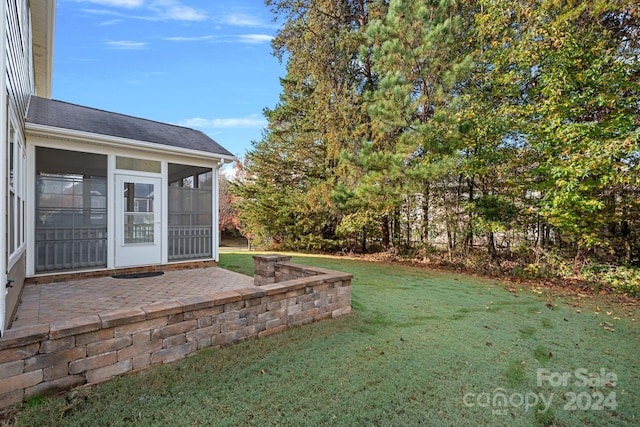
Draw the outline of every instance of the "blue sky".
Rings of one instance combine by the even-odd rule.
[[[241,157],[251,146],[251,140],[260,140],[262,129],[267,125],[262,113],[264,108],[273,108],[278,101],[280,90],[279,77],[285,76],[285,66],[272,56],[270,42],[278,28],[271,13],[261,0],[57,0],[52,97],[58,100],[202,130],[234,154]]]

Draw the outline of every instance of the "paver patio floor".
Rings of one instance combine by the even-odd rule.
[[[11,329],[22,327],[108,312],[124,308],[133,308],[164,301],[173,301],[184,297],[209,295],[238,288],[254,288],[253,278],[217,267],[167,271],[160,276],[132,279],[116,279],[111,277],[93,278],[46,284],[26,284]]]

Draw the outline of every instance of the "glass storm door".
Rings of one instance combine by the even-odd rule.
[[[124,175],[116,175],[116,191],[115,266],[122,267],[156,264],[161,263],[161,206],[161,179]]]

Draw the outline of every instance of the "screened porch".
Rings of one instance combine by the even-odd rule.
[[[109,230],[119,222],[111,220],[118,212],[109,213],[109,209],[117,209],[109,204],[108,192],[111,190],[107,155],[41,147],[37,147],[36,152],[34,252],[35,273],[40,274],[66,271],[113,268],[109,263],[109,251],[117,251],[118,247],[109,240],[122,230]],[[168,163],[161,181],[163,186],[167,186],[166,204],[168,217],[163,219],[167,225],[160,245],[167,246],[162,262],[172,262],[210,259],[214,256],[213,203],[215,178],[213,169],[174,163]],[[141,200],[125,189],[125,215],[148,212],[154,206],[154,196],[158,202],[166,198],[152,191]],[[155,206],[156,211],[161,213],[161,207]],[[145,251],[144,246],[134,250]]]

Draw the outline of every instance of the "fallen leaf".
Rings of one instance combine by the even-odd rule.
[[[505,351],[500,352],[504,355],[505,355],[508,353]]]
[[[609,316],[613,314],[613,311],[608,311],[605,313]]]
[[[596,306],[596,312],[600,312],[601,310],[601,309],[597,304]]]
[[[611,353],[607,350],[604,350],[604,353],[608,355]]]
[[[488,347],[489,347],[493,345],[491,342],[487,342],[484,344]]]
[[[604,324],[609,327],[613,327],[614,325],[612,323],[605,321]]]
[[[608,331],[615,332],[615,329],[608,327],[604,327],[604,329]]]
[[[384,351],[380,351],[379,355],[380,353],[380,355],[384,355]]]
[[[577,308],[576,313],[580,314],[581,312],[582,311],[578,309]]]

